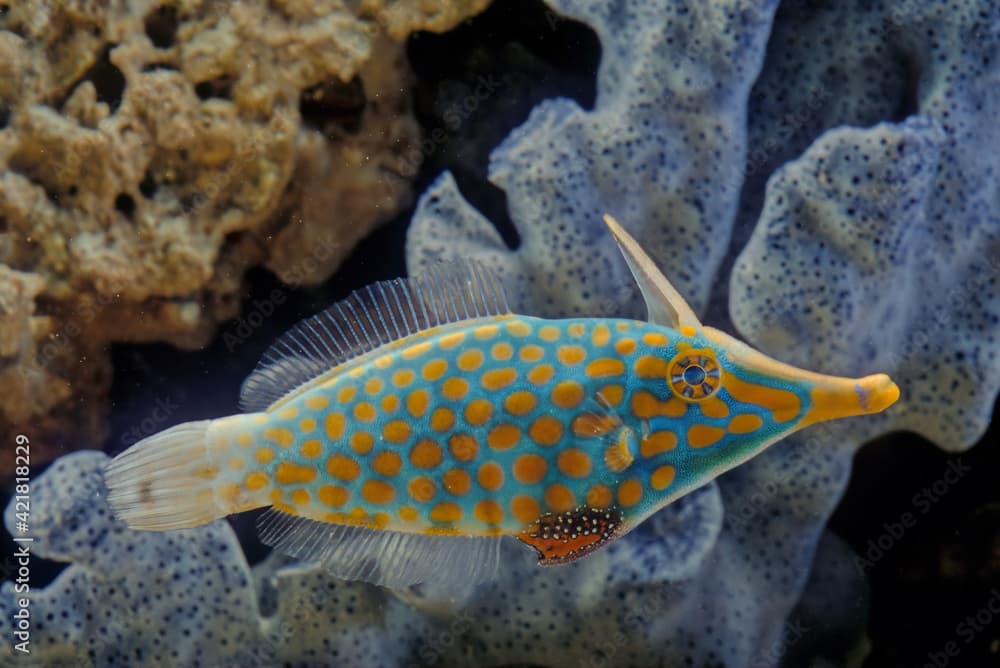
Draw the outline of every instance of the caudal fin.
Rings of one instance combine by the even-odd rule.
[[[206,433],[213,420],[205,420],[180,424],[142,440],[113,459],[105,469],[105,482],[109,491],[107,500],[116,516],[134,529],[151,530],[168,530],[193,527],[205,524],[225,515],[214,501],[213,486],[218,470],[208,458]]]

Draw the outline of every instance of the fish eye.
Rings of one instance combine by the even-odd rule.
[[[673,392],[679,397],[688,401],[696,401],[705,399],[715,394],[721,384],[721,370],[714,354],[706,349],[701,351],[688,351],[677,356],[670,362],[667,380]]]

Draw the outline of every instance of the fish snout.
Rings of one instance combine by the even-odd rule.
[[[884,372],[856,379],[833,377],[827,377],[815,383],[811,392],[812,406],[804,418],[802,426],[834,419],[881,412],[896,402],[901,394],[898,387]]]
[[[900,395],[900,390],[887,374],[881,373],[867,376],[858,380],[856,384],[856,390],[860,407],[863,413],[869,414],[881,412],[896,402]]]

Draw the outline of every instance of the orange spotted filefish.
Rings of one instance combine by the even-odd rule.
[[[234,513],[270,506],[259,522],[263,541],[286,553],[319,564],[338,577],[364,580],[396,588],[423,582],[474,583],[494,578],[500,565],[500,542],[509,536],[534,549],[541,564],[559,564],[582,557],[630,531],[652,513],[758,453],[782,437],[811,423],[884,410],[898,399],[898,387],[883,373],[852,380],[809,372],[775,361],[720,331],[705,326],[637,244],[611,217],[604,217],[645,298],[649,321],[603,318],[540,319],[511,313],[498,281],[476,263],[442,265],[417,278],[377,283],[295,326],[275,343],[243,385],[240,415],[179,425],[143,440],[115,458],[106,469],[108,501],[117,516],[135,530],[169,530],[197,526]]]

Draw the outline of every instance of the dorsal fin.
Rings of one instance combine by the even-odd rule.
[[[612,216],[605,214],[604,221],[612,233],[640,289],[648,310],[647,320],[652,323],[669,327],[678,330],[688,327],[699,333],[703,327],[694,312],[632,236],[628,234]]]
[[[266,351],[255,369],[245,381],[241,391],[240,408],[248,413],[264,410],[298,387],[348,360],[403,337],[428,328],[469,319],[510,313],[501,282],[479,263],[459,261],[441,264],[414,278],[378,282],[360,289],[327,309],[296,324]]]

